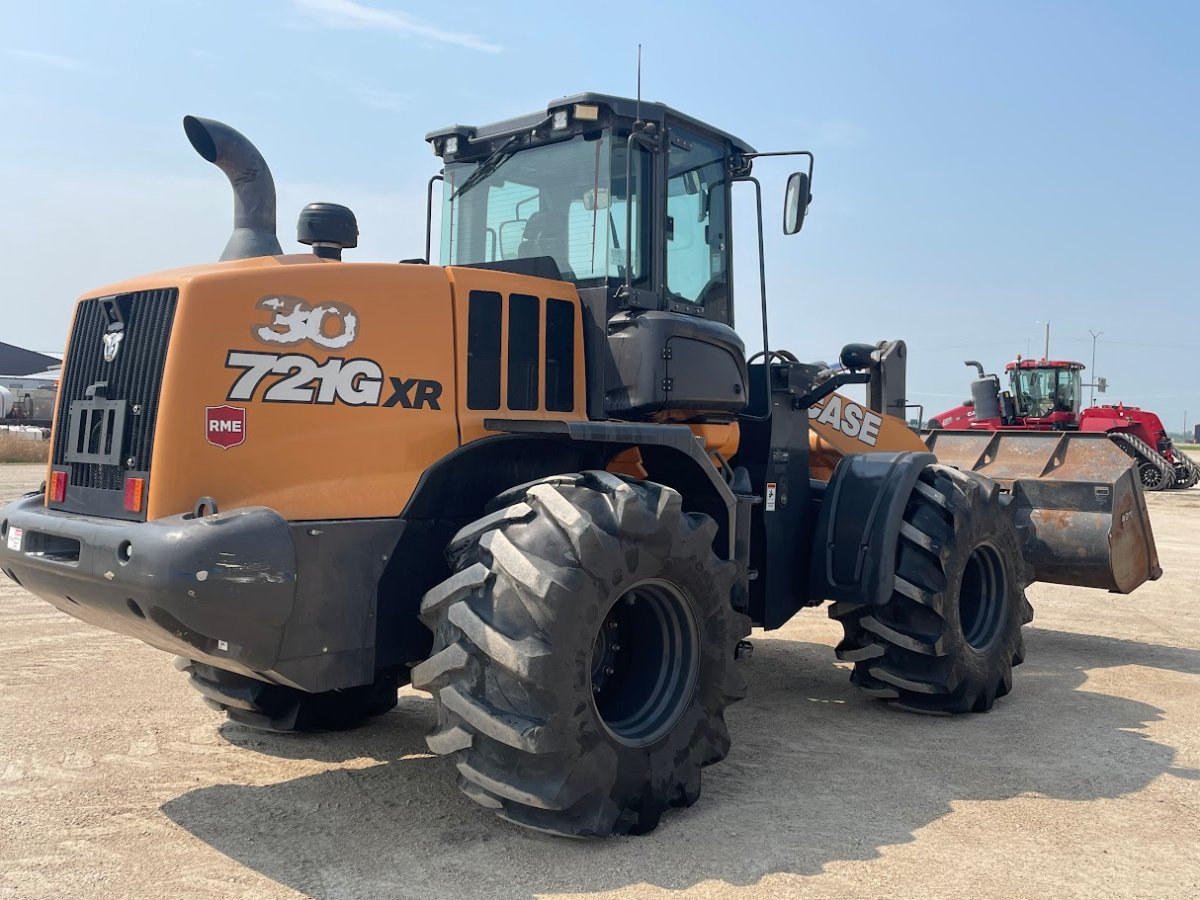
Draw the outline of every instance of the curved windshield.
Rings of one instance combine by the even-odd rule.
[[[626,259],[631,256],[635,265],[634,278],[640,277],[644,229],[638,201],[646,174],[644,165],[634,165],[632,255],[626,252],[625,144],[622,140],[615,148],[608,132],[590,139],[580,135],[564,141],[518,149],[507,155],[500,153],[487,160],[447,163],[444,174],[440,262],[446,266],[551,256],[564,277],[575,282],[625,277]]]
[[[1021,415],[1038,418],[1047,416],[1056,411],[1077,412],[1080,402],[1080,374],[1077,370],[1062,368],[1022,368],[1011,371],[1012,390]]]

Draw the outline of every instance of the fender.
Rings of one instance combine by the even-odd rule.
[[[427,468],[398,518],[404,528],[378,583],[378,613],[376,633],[376,669],[399,668],[406,677],[406,666],[427,657],[433,636],[416,621],[422,595],[448,575],[443,550],[458,529],[484,514],[485,505],[503,491],[539,478],[586,469],[603,469],[612,457],[631,446],[640,446],[651,479],[678,489],[687,499],[684,507],[714,516],[720,526],[715,546],[719,556],[734,558],[734,496],[686,426],[489,419],[484,426],[497,433],[463,445]]]
[[[862,453],[844,457],[837,466],[825,492],[813,538],[810,589],[812,599],[878,605],[890,599],[894,581],[895,551],[905,507],[920,473],[938,460],[931,452]]]

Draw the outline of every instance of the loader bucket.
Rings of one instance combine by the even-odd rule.
[[[1148,580],[1155,580],[1162,575],[1144,497],[1130,458],[1104,435],[1072,432],[981,432],[937,430],[924,435],[925,442],[941,463],[986,475],[1011,492],[1017,507],[1017,525],[1023,532],[1023,549],[1038,581],[1102,588],[1118,593],[1129,593]]]

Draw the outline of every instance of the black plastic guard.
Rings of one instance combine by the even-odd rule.
[[[924,468],[938,461],[932,453],[907,451],[857,454],[844,457],[835,470],[824,495],[814,534],[810,583],[811,598],[815,601],[825,600],[878,605],[889,600],[894,582],[895,549],[904,512],[913,487]]]
[[[176,516],[138,523],[72,514],[44,508],[42,496],[31,495],[0,509],[0,530],[7,538],[0,546],[0,568],[27,590],[75,618],[107,630],[135,637],[154,647],[226,671],[315,693],[370,683],[374,676],[377,590],[381,574],[405,525],[400,519],[291,523],[266,507],[241,508],[204,517]]]

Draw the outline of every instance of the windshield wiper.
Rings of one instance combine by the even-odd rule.
[[[490,153],[455,191],[449,196],[451,202],[491,175],[515,154],[515,145],[519,140],[519,135],[513,135],[503,144]]]

